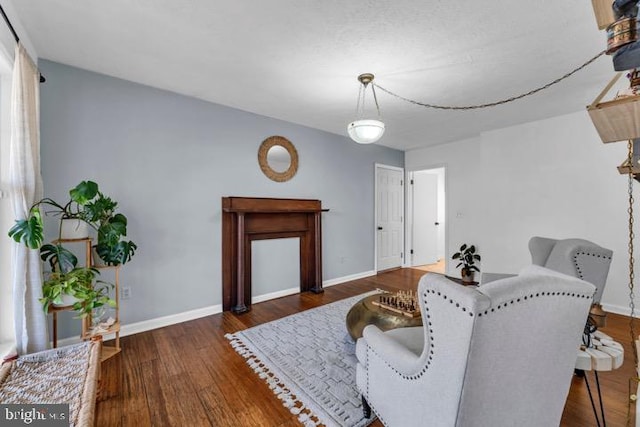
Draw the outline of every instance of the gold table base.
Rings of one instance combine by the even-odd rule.
[[[359,301],[351,308],[346,317],[346,323],[347,329],[350,335],[355,341],[362,336],[363,329],[370,324],[376,325],[381,331],[386,331],[397,328],[404,327],[422,326],[422,317],[416,317],[412,318],[375,305],[371,302],[379,300],[380,294],[369,296]]]

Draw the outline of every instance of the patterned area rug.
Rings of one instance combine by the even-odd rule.
[[[356,387],[356,367],[355,344],[348,334],[345,323],[346,315],[354,303],[372,293],[368,293],[329,304],[232,334],[226,335],[234,349],[245,358],[247,363],[260,377],[266,381],[273,392],[292,413],[298,415],[298,420],[305,426],[325,425],[329,427],[360,427],[369,425],[374,418],[364,419],[360,397]]]

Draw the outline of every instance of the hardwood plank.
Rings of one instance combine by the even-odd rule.
[[[413,269],[401,269],[326,288],[323,294],[303,293],[253,305],[251,312],[238,316],[228,312],[122,338],[123,351],[102,366],[103,383],[112,389],[120,381],[119,390],[97,404],[96,426],[175,426],[188,425],[289,427],[300,425],[296,416],[284,408],[265,383],[246,364],[243,359],[232,349],[224,335],[378,288],[389,290],[416,290],[418,281],[426,272]],[[609,314],[604,332],[623,345],[625,353],[623,365],[619,369],[599,374],[608,425],[617,426],[626,424],[629,379],[635,376],[628,317]],[[596,426],[584,379],[575,376],[572,382],[561,423],[563,427]],[[587,373],[593,391],[596,383],[591,373]],[[372,426],[383,427],[377,420]]]
[[[151,425],[166,426],[173,425],[169,423],[168,408],[165,398],[160,387],[160,377],[159,373],[158,360],[154,359],[140,364],[141,375],[145,390],[144,394],[146,398]],[[179,399],[181,396],[170,396],[171,400]],[[127,401],[127,405],[122,408],[124,413],[129,407]],[[98,417],[96,425],[103,425]]]

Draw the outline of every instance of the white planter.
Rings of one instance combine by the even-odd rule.
[[[77,302],[79,301],[79,299],[71,295],[65,294],[61,294],[62,304],[60,304],[52,303],[53,306],[58,307],[66,307],[71,306]]]
[[[92,260],[92,266],[101,267],[107,266],[107,265],[100,257],[97,252],[96,247],[97,246],[92,246],[91,254]]]
[[[89,237],[89,227],[87,223],[81,220],[77,219],[61,219],[61,231],[60,233],[61,239],[81,239]]]

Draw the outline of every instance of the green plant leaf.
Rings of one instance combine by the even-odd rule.
[[[78,262],[77,257],[70,251],[59,244],[55,245],[51,244],[44,244],[40,250],[40,256],[43,261],[47,261],[51,267],[52,270],[63,273],[68,273],[76,267]]]
[[[84,205],[94,198],[98,193],[98,186],[95,182],[91,181],[82,181],[82,182],[75,187],[76,188],[71,189],[69,193],[72,201],[76,202],[79,205]]]
[[[100,225],[110,220],[118,204],[110,198],[98,193],[98,197],[94,200],[89,202],[84,205],[83,214],[83,218],[87,221],[97,223]]]
[[[126,262],[130,261],[135,252],[137,245],[131,241],[118,241],[115,245],[101,244],[96,245],[96,251],[102,260],[111,265],[125,264]]]
[[[9,230],[8,235],[17,242],[21,242],[31,249],[36,249],[40,247],[44,238],[44,228],[42,218],[39,209],[36,207],[30,210],[29,216],[27,219],[17,220],[13,227]]]

